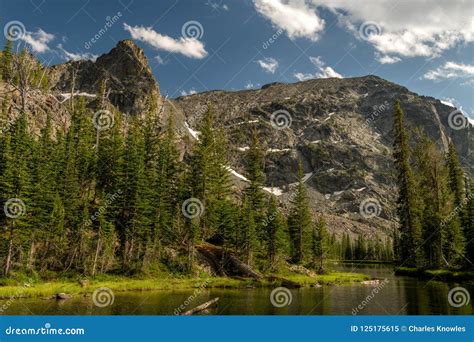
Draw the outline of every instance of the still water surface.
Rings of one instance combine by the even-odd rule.
[[[234,315],[351,315],[360,304],[357,315],[458,315],[474,315],[474,308],[471,301],[474,296],[474,282],[450,283],[423,280],[402,276],[395,276],[391,268],[383,265],[360,265],[346,264],[333,266],[335,270],[365,273],[380,279],[388,279],[376,292],[376,286],[354,285],[326,286],[291,290],[291,303],[287,306],[280,308],[273,306],[270,300],[271,289],[203,289],[195,297],[195,290],[131,292],[115,293],[113,305],[102,308],[96,307],[93,303],[91,297],[76,296],[69,300],[61,301],[38,299],[16,299],[3,314],[11,315],[173,315],[182,304],[188,303],[184,310],[188,310],[213,298],[219,297],[218,306],[203,314]],[[467,305],[457,308],[450,305],[448,301],[449,290],[459,285],[471,293],[471,300]],[[0,300],[0,306],[7,302]]]

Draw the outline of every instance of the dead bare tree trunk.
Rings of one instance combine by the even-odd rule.
[[[14,223],[12,222],[10,226],[9,242],[8,246],[7,259],[6,257],[5,269],[4,274],[5,272],[5,276],[8,276],[10,269],[13,250],[14,227]]]
[[[94,258],[92,269],[92,276],[95,276],[96,269],[97,265],[98,257],[100,252],[101,246],[101,237],[99,232],[98,238],[95,255]]]

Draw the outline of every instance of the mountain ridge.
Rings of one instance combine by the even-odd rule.
[[[449,140],[454,142],[466,170],[472,174],[472,126],[459,130],[451,128],[448,120],[455,109],[432,97],[418,95],[407,88],[374,75],[341,79],[317,79],[294,83],[273,82],[258,89],[234,91],[214,90],[176,98],[171,100],[160,96],[159,86],[152,73],[144,52],[132,40],[120,41],[109,53],[100,56],[96,61],[78,61],[57,65],[48,69],[54,97],[68,92],[76,95],[97,93],[102,80],[106,80],[108,100],[111,106],[128,115],[143,115],[151,100],[156,104],[161,126],[172,111],[176,119],[176,128],[180,137],[178,143],[183,157],[187,154],[194,140],[198,139],[199,121],[211,103],[215,114],[216,124],[224,128],[229,142],[229,167],[238,192],[245,186],[245,152],[249,145],[250,131],[256,130],[265,152],[265,188],[280,199],[283,211],[289,206],[294,190],[298,160],[302,161],[312,208],[316,212],[324,212],[337,235],[347,232],[351,234],[378,234],[390,236],[396,222],[393,165],[391,157],[391,142],[392,110],[395,100],[400,100],[410,128],[422,127],[430,138],[446,151]],[[367,200],[375,200],[380,207],[380,215],[367,218],[361,215],[361,205]],[[271,120],[275,113],[283,113],[290,124],[282,129]],[[96,99],[84,96],[85,100],[93,103]]]

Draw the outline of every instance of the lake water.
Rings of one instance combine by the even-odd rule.
[[[471,299],[474,295],[474,282],[450,283],[422,280],[414,278],[394,275],[390,267],[379,265],[355,265],[347,264],[333,266],[336,270],[366,273],[380,279],[388,279],[380,286],[355,285],[325,286],[317,288],[291,289],[290,304],[282,307],[275,307],[270,300],[272,289],[217,289],[133,292],[117,292],[112,305],[101,308],[94,305],[91,297],[76,296],[70,300],[61,301],[38,299],[15,299],[4,313],[10,315],[167,315],[173,315],[180,306],[185,311],[216,297],[220,298],[217,307],[202,314],[225,315],[350,315],[354,313],[361,315],[459,315],[457,314],[470,315],[474,314],[472,299],[468,304],[458,308],[449,304],[448,295],[450,289],[463,286],[471,295]],[[7,301],[0,301],[1,306]]]

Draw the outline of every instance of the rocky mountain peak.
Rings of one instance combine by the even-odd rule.
[[[95,61],[75,61],[50,67],[50,77],[54,91],[62,93],[78,92],[96,94],[102,81],[105,79],[109,102],[123,112],[134,115],[142,114],[147,109],[150,98],[159,101],[159,88],[143,50],[136,45],[132,40],[122,40],[108,53],[101,56]]]

